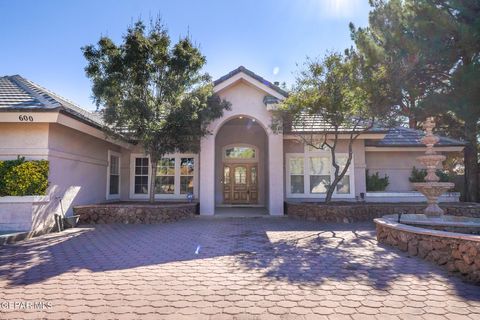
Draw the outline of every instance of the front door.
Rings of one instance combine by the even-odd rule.
[[[258,204],[258,169],[257,164],[232,164],[234,163],[224,164],[223,194],[224,204]]]

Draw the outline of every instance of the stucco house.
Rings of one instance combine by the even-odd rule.
[[[200,202],[200,215],[213,215],[220,206],[243,206],[264,207],[270,215],[283,215],[284,201],[321,201],[325,194],[325,183],[331,179],[332,173],[328,152],[306,147],[290,132],[277,133],[271,130],[272,112],[277,103],[286,97],[287,92],[243,67],[239,67],[214,82],[214,91],[231,103],[231,109],[209,126],[212,134],[202,139],[200,154],[170,154],[161,160],[157,174],[156,199],[161,200],[185,200],[190,192]],[[147,200],[149,188],[149,159],[140,146],[107,137],[102,130],[102,120],[97,114],[90,112],[20,76],[16,75],[0,77],[0,159],[12,159],[20,155],[30,159],[46,159],[50,161],[49,189],[47,197],[32,197],[26,205],[36,212],[31,228],[38,228],[53,212],[68,211],[75,205],[121,200]],[[386,130],[375,130],[361,135],[354,145],[354,158],[347,175],[337,188],[333,196],[335,200],[398,201],[424,201],[423,195],[413,192],[408,178],[413,166],[420,166],[414,159],[426,149],[420,142],[423,132],[404,128],[394,128]],[[369,193],[366,189],[366,169],[390,176],[390,184],[385,192]],[[444,153],[462,151],[463,142],[443,137],[437,145],[437,151]],[[0,216],[7,213],[9,203],[16,200],[0,198]],[[458,194],[447,194],[441,201],[458,201]],[[338,158],[344,156],[345,146],[340,144]]]

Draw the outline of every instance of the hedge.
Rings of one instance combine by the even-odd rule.
[[[48,185],[49,162],[45,160],[38,160],[26,161],[24,157],[19,157],[15,160],[0,161],[0,196],[16,196],[39,195],[45,195]]]

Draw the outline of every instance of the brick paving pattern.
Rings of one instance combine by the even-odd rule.
[[[480,319],[480,287],[465,283],[437,266],[388,247],[377,245],[373,224],[323,224],[284,218],[216,219],[196,218],[175,223],[159,225],[101,225],[74,229],[58,234],[47,235],[12,245],[0,247],[0,319],[7,319],[250,319],[451,319]],[[51,308],[25,308],[11,307],[16,302],[51,303]]]

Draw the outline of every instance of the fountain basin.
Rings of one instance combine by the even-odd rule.
[[[475,234],[480,235],[480,218],[476,218],[461,216],[444,215],[439,217],[433,217],[422,214],[403,214],[400,218],[400,224],[404,224],[412,226],[435,230],[468,234]],[[399,223],[398,222],[398,215],[387,215],[382,218]]]
[[[437,264],[473,283],[480,284],[480,235],[436,230],[437,227],[442,228],[451,225],[459,226],[474,223],[478,220],[468,221],[450,216],[440,222],[438,218],[429,225],[419,225],[426,219],[432,219],[420,214],[418,218],[407,215],[402,216],[401,223],[398,223],[398,216],[394,215],[388,215],[381,218],[374,219],[376,226],[378,242],[384,244],[395,247],[403,251],[408,252],[408,256],[415,256]],[[409,219],[418,226],[409,225]],[[438,225],[434,225],[436,221]]]
[[[416,182],[411,184],[420,192],[425,195],[430,195],[435,196],[437,197],[451,189],[455,186],[455,184],[451,182]]]

